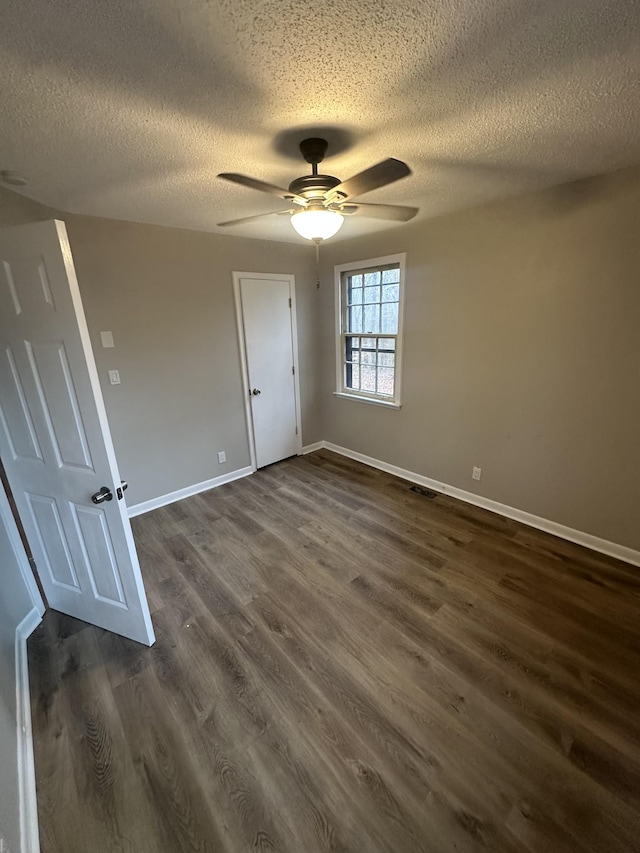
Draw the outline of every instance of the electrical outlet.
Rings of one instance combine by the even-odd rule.
[[[118,370],[109,370],[109,380],[111,385],[117,385],[121,384],[120,375]]]
[[[226,453],[225,451],[221,451],[217,453],[218,457],[218,462],[221,464],[226,462]]]
[[[482,469],[479,467],[473,467],[472,475],[472,479],[480,482]]]

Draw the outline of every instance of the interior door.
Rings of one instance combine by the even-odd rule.
[[[64,222],[48,221],[0,231],[0,454],[50,607],[150,646],[155,640],[135,547],[120,485],[120,479]]]
[[[256,467],[260,468],[296,454],[299,450],[298,425],[296,398],[294,337],[294,326],[292,318],[292,277],[259,276],[240,274],[239,282],[250,406],[255,448]]]

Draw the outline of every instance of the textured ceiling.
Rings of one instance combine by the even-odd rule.
[[[280,208],[279,200],[217,179],[218,171],[241,172],[281,186],[309,170],[295,150],[295,141],[325,127],[336,152],[321,169],[343,179],[389,156],[407,161],[415,174],[361,200],[419,206],[420,219],[532,189],[616,169],[640,161],[640,0],[327,0],[314,4],[290,0],[11,0],[3,5],[0,33],[0,169],[18,170],[29,176],[24,195],[65,211],[217,232],[216,222]],[[224,231],[238,235],[300,241],[284,216]],[[336,239],[399,225],[351,217]]]

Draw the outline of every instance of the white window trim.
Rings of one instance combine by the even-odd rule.
[[[335,299],[336,390],[333,394],[340,398],[397,409],[401,408],[402,362],[405,294],[406,284],[405,270],[406,266],[406,253],[391,255],[337,265],[334,267]],[[398,326],[395,365],[394,390],[394,398],[392,399],[345,390],[344,383],[342,345],[342,273],[373,267],[389,265],[398,263],[400,270],[400,281],[398,315]]]

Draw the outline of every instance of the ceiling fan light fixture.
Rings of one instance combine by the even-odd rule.
[[[291,224],[299,235],[315,242],[328,239],[335,235],[343,225],[344,218],[340,213],[322,208],[311,208],[296,213],[291,216]]]

